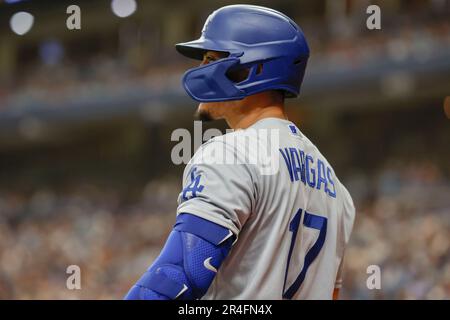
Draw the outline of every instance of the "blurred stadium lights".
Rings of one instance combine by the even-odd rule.
[[[19,35],[23,35],[25,34],[32,28],[34,20],[34,16],[27,12],[22,11],[16,13],[11,17],[10,22],[10,26],[13,32],[14,32]]]
[[[5,3],[10,4],[12,4],[26,1],[28,0],[5,0]]]
[[[43,62],[47,65],[55,65],[59,63],[64,55],[64,49],[60,42],[56,40],[48,40],[40,44],[39,50],[39,54]]]
[[[122,18],[127,17],[131,15],[136,11],[137,7],[136,1],[134,0],[112,0],[111,5],[112,10],[115,15]]]

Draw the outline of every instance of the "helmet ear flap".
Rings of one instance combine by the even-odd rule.
[[[262,73],[263,69],[263,63],[259,63],[257,66],[256,73],[256,75],[260,75]]]
[[[304,62],[308,59],[306,56],[306,59],[303,55],[301,56],[300,56],[294,59],[293,64],[295,65],[299,65]]]
[[[263,63],[259,63],[250,67],[246,66],[242,66],[234,68],[231,69],[227,71],[226,76],[233,82],[237,84],[243,82],[247,80],[251,77],[260,75],[262,73],[263,69]]]
[[[252,68],[247,67],[239,66],[241,67],[234,68],[230,68],[226,73],[227,78],[234,83],[240,83],[248,79],[250,75],[251,69]]]
[[[239,64],[239,59],[235,57],[221,59],[189,70],[184,75],[182,81],[184,87],[188,94],[195,100],[202,102],[209,102],[235,100],[239,100],[245,98],[245,92],[240,89],[231,81],[227,78],[226,73],[228,70],[233,69]]]

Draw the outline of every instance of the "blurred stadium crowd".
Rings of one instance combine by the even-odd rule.
[[[56,143],[33,138],[22,144],[11,128],[11,114],[37,117],[41,109],[51,116],[51,110],[82,109],[95,110],[98,104],[131,106],[137,101],[144,101],[147,108],[160,104],[173,106],[163,96],[180,97],[181,104],[187,101],[180,85],[180,75],[189,65],[174,52],[172,39],[170,45],[149,56],[142,54],[142,40],[133,43],[136,26],[123,24],[119,36],[106,39],[120,48],[110,46],[97,50],[105,40],[100,31],[85,42],[46,37],[23,42],[14,74],[4,77],[0,66],[0,299],[120,299],[159,252],[175,220],[176,202],[181,185],[181,170],[168,161],[159,161],[159,167],[150,161],[170,154],[170,134],[158,127],[149,131],[129,130],[135,123],[124,117],[128,139],[113,141],[118,137],[99,134],[96,124],[53,135],[74,139]],[[305,81],[306,103],[291,109],[293,117],[335,166],[337,174],[353,195],[358,214],[346,258],[346,269],[342,299],[450,299],[450,134],[448,121],[436,118],[436,111],[425,109],[450,94],[450,89],[440,89],[450,78],[450,1],[390,1],[393,6],[382,19],[387,31],[369,33],[365,28],[365,11],[360,9],[371,1],[314,1],[319,8],[330,6],[345,13],[340,17],[323,13],[300,20],[313,52]],[[383,71],[386,66],[400,66],[401,71],[417,70],[421,80],[423,68],[436,68],[426,75],[427,85],[410,90],[399,101],[389,97],[381,101],[359,95],[357,85],[344,79],[360,72],[378,80],[388,74]],[[142,177],[140,183],[122,183],[119,176],[113,184],[97,183],[94,172],[101,171],[110,161],[126,167],[112,167],[112,181],[119,171],[129,170]],[[321,90],[326,82],[330,88],[347,86],[345,96],[361,105],[353,109],[332,102]],[[175,108],[175,116],[163,120],[154,112],[146,113],[153,123],[167,121],[169,128],[178,126],[191,127],[190,117],[180,124],[187,112]],[[108,153],[94,143],[97,134],[115,145],[116,154],[102,162],[86,152]],[[81,290],[68,290],[66,268],[73,263],[81,268]],[[368,265],[379,265],[382,273],[381,290],[367,290]],[[66,154],[67,175],[54,183],[52,168],[57,160],[50,160],[57,153]],[[297,8],[306,1],[259,2],[281,9]],[[326,100],[331,106],[318,112],[322,122],[309,110]],[[141,154],[146,154],[147,171],[141,171],[134,161]],[[198,25],[210,8],[205,6],[194,19]],[[134,134],[143,136],[144,146],[133,143]],[[80,161],[93,164],[87,171],[76,166]],[[340,125],[328,125],[327,114],[338,115],[330,119]],[[85,141],[71,138],[93,132]],[[323,28],[325,19],[332,19],[327,28]],[[141,153],[133,153],[134,147],[146,150]],[[382,110],[374,121],[374,109]],[[47,168],[35,174],[34,167]],[[388,81],[385,89],[389,91],[393,85]],[[181,42],[192,36],[173,39]],[[391,110],[392,105],[399,105],[399,110]],[[211,8],[220,6],[211,0]],[[0,14],[6,5],[0,2]],[[143,7],[151,2],[138,2]],[[347,9],[353,6],[358,14]],[[340,10],[335,3],[343,4]]]
[[[146,60],[150,57],[140,57],[142,61],[138,63],[116,58],[111,52],[99,52],[88,57],[87,61],[64,55],[64,48],[59,41],[49,40],[42,43],[37,51],[41,60],[31,65],[0,93],[0,105],[4,108],[24,109],[39,106],[59,108],[88,103],[104,103],[106,95],[112,100],[132,94],[145,96],[165,93],[178,95],[184,94],[179,85],[181,75],[187,66],[176,57],[168,61]],[[308,67],[308,75],[321,79],[320,75],[343,72],[356,72],[365,68],[375,69],[390,62],[398,64],[409,60],[419,65],[427,63],[445,54],[450,55],[450,23],[448,18],[435,21],[402,23],[398,26],[395,33],[379,33],[372,35],[351,34],[345,37],[324,36],[317,33],[318,27],[306,25],[304,28],[314,53]],[[141,68],[144,63],[147,68]]]

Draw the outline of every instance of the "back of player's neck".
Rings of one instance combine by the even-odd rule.
[[[230,127],[235,130],[241,129],[245,129],[251,126],[257,122],[263,119],[268,118],[277,118],[286,120],[287,116],[284,111],[284,108],[281,106],[276,105],[272,106],[267,106],[263,108],[254,109],[250,112],[242,115],[236,119],[226,119]]]

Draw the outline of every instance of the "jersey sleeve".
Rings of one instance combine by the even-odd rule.
[[[212,139],[200,147],[186,167],[183,176],[183,186],[178,198],[177,214],[187,213],[201,217],[229,229],[237,236],[251,213],[255,203],[255,185],[251,166],[239,160],[239,155],[236,149],[230,146],[223,141]]]
[[[334,287],[338,289],[342,287],[344,269],[345,251],[348,244],[353,227],[354,222],[355,218],[355,208],[351,197],[347,189],[341,184],[340,184],[343,195],[343,218],[341,230],[343,234],[343,238],[342,242],[339,247],[339,249],[342,253],[341,254],[341,261],[338,268],[337,273],[335,285]]]
[[[340,265],[339,265],[335,282],[335,289],[339,289],[342,287],[343,279],[344,260],[344,258],[343,257],[341,260],[341,261]]]

